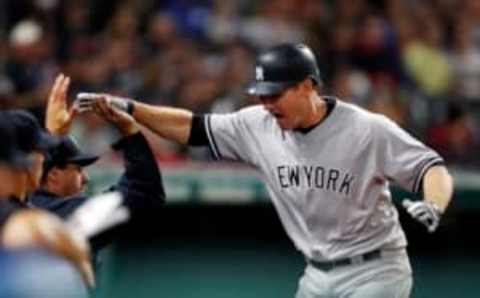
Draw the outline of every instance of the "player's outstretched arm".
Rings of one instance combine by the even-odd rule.
[[[169,140],[182,144],[187,144],[190,134],[192,124],[193,114],[190,110],[161,106],[155,106],[138,102],[131,99],[119,97],[107,94],[93,93],[81,93],[77,95],[77,104],[81,111],[90,110],[104,102],[116,108],[127,112],[132,115],[139,123],[145,126],[158,135]]]
[[[138,102],[134,102],[133,115],[138,122],[147,127],[155,133],[164,138],[182,144],[187,144],[190,134],[192,124],[193,114],[191,111],[184,109],[169,107],[154,106]]]

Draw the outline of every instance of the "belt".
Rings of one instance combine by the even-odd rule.
[[[381,258],[381,251],[382,250],[379,249],[363,254],[355,256],[349,258],[345,258],[331,261],[327,261],[323,262],[312,260],[308,260],[308,263],[320,270],[325,271],[329,271],[335,268],[344,266],[361,264],[365,262],[370,261]]]

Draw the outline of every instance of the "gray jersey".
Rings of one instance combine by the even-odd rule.
[[[394,181],[406,189],[415,192],[420,189],[423,175],[429,167],[442,161],[439,155],[414,138],[386,117],[372,113],[350,104],[337,101],[335,108],[324,121],[307,133],[290,130],[281,130],[272,116],[261,106],[252,106],[234,113],[222,115],[212,114],[204,118],[210,147],[215,157],[246,162],[260,171],[267,186],[269,194],[287,233],[299,250],[308,258],[320,261],[349,257],[381,248],[398,248],[407,246],[406,239],[399,223],[397,212],[392,203],[388,181]]]

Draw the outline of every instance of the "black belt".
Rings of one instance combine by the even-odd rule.
[[[308,263],[312,265],[318,269],[324,271],[329,271],[337,267],[359,264],[369,261],[381,258],[381,250],[379,249],[364,254],[355,256],[353,257],[323,262],[312,260],[308,260]]]

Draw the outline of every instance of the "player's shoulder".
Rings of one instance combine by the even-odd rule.
[[[272,124],[272,117],[268,111],[261,105],[253,105],[242,108],[236,112],[238,119],[243,121],[251,126],[264,126],[269,123]]]
[[[252,105],[239,109],[236,113],[242,117],[250,118],[255,117],[253,118],[263,117],[267,116],[269,114],[262,105],[255,104],[257,105]]]
[[[339,113],[351,120],[353,120],[370,123],[375,122],[382,121],[382,115],[369,111],[364,108],[353,103],[350,103],[337,98],[336,99],[336,109],[338,109]]]
[[[398,130],[399,126],[392,120],[386,116],[382,114],[370,111],[353,103],[349,103],[344,101],[338,100],[337,104],[337,108],[340,115],[342,119],[345,119],[344,123],[350,127],[361,127],[363,131],[373,137],[384,134],[387,131]]]
[[[391,121],[388,117],[383,114],[378,113],[370,111],[356,104],[343,101],[338,101],[341,103],[338,105],[343,106],[343,109],[351,113],[370,121],[381,122],[389,122]]]

